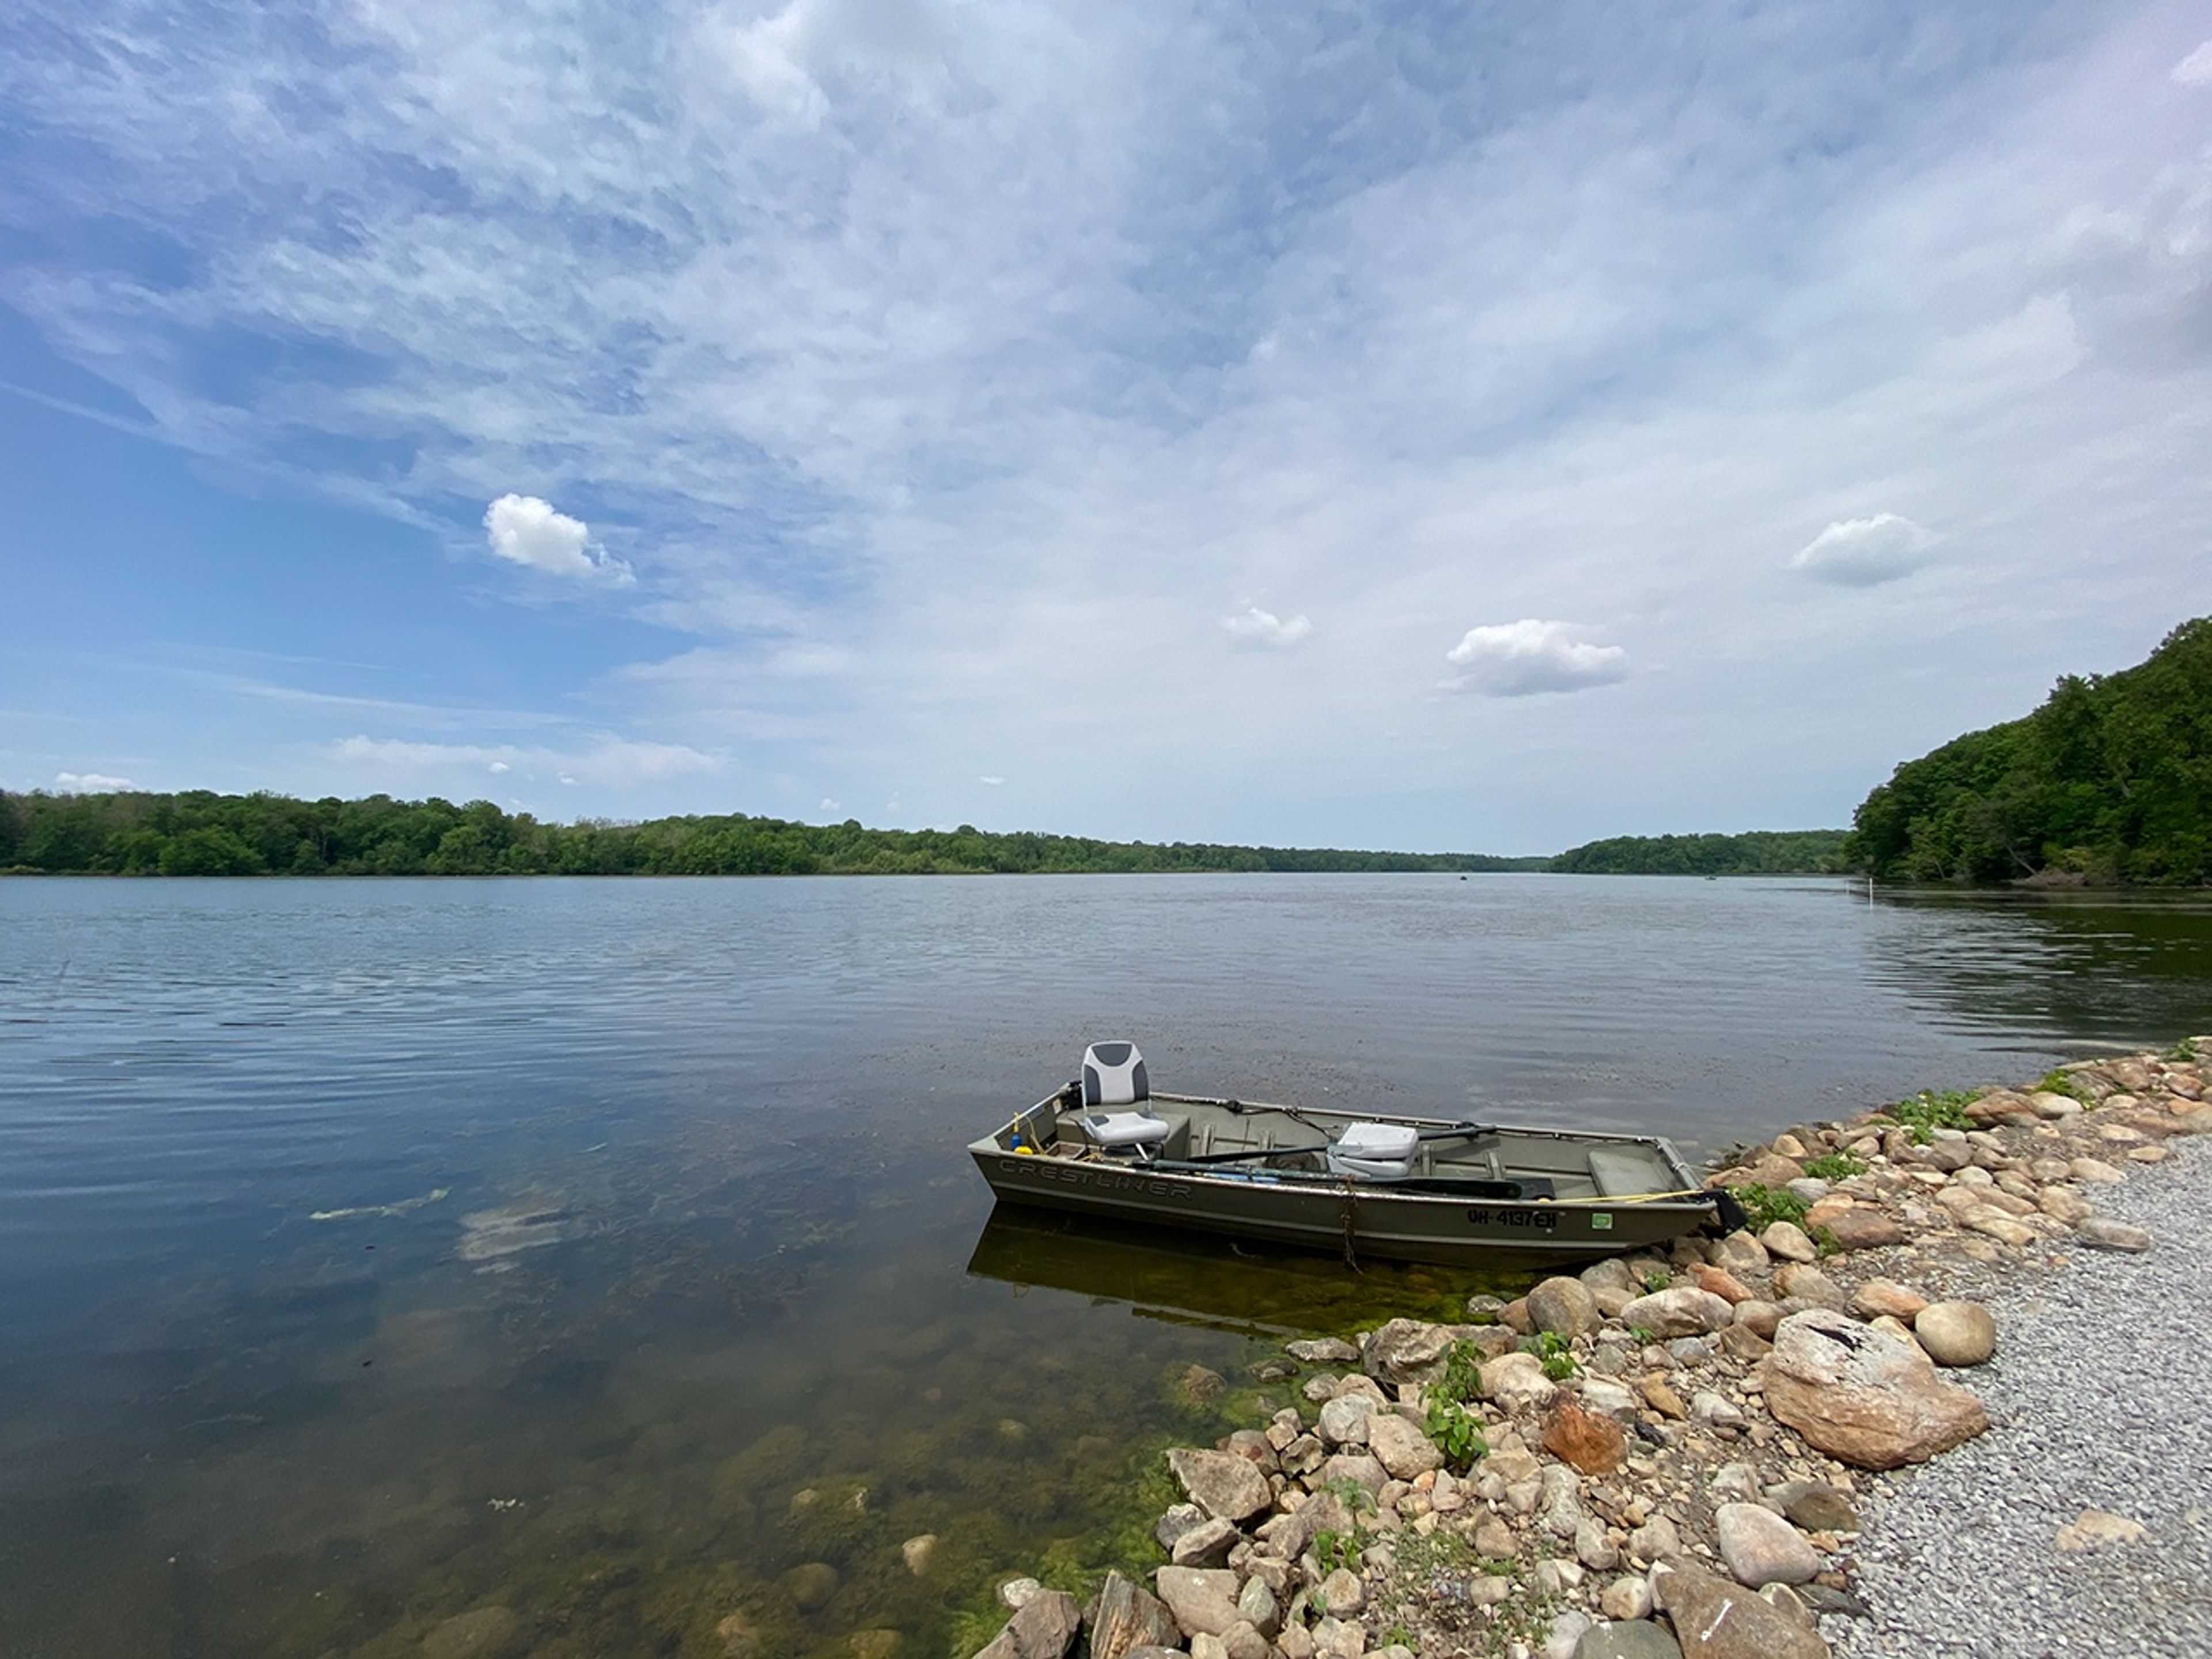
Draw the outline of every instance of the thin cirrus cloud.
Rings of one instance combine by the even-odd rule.
[[[526,780],[550,777],[565,786],[584,783],[619,789],[662,782],[689,775],[717,773],[723,768],[721,759],[687,745],[600,736],[572,749],[477,744],[374,738],[360,733],[326,745],[327,758],[362,780],[386,780],[417,787],[430,787],[465,775],[486,772],[506,777],[519,773]]]
[[[1515,697],[1579,690],[1619,682],[1628,673],[1626,648],[1581,639],[1571,623],[1527,618],[1510,623],[1479,626],[1469,629],[1445,657],[1458,672],[1444,683],[1446,689],[1499,697]]]
[[[1868,517],[1832,522],[1790,558],[1788,568],[1833,585],[1858,587],[1876,586],[1910,575],[1929,562],[1929,553],[1941,538],[1909,519],[1884,511]]]
[[[592,540],[587,524],[560,512],[542,498],[508,493],[491,501],[482,520],[491,551],[502,559],[556,575],[629,585],[635,578],[627,564],[611,557]]]
[[[1221,626],[1235,639],[1241,642],[1279,647],[1293,646],[1310,637],[1315,630],[1308,617],[1301,613],[1285,618],[1255,605],[1221,619]]]
[[[179,631],[393,666],[251,700],[209,679],[180,714],[210,772],[250,782],[305,754],[322,770],[283,782],[456,788],[572,777],[577,810],[803,810],[848,794],[909,823],[970,815],[978,753],[1021,781],[988,799],[1070,830],[1237,841],[1344,836],[1545,850],[1619,825],[1614,780],[1647,766],[1654,821],[1837,822],[1910,745],[2039,691],[2054,672],[2116,665],[2203,609],[2202,459],[2212,432],[2203,252],[2212,234],[2212,47],[2189,0],[1934,0],[1876,9],[1696,0],[1589,29],[1574,8],[1395,8],[1347,33],[1325,0],[1070,8],[1051,0],[682,0],[670,7],[161,7],[145,0],[16,0],[0,56],[0,301],[32,341],[0,386],[0,449],[21,420],[114,421],[196,459],[194,489],[277,478],[345,512],[406,617],[255,610],[177,620]],[[1501,745],[1473,795],[1433,765],[1476,721],[1405,673],[1480,616],[1449,666],[1456,691],[1508,698],[1479,722],[1582,742],[1607,788],[1553,789],[1534,746]],[[85,673],[51,704],[102,723],[0,752],[24,776],[173,747],[158,709]],[[1911,532],[1835,504],[1972,532],[1938,606],[1833,605],[1822,583],[1877,586],[1933,556]],[[484,621],[483,582],[434,556],[462,544],[514,600],[645,591],[644,601]],[[152,574],[154,555],[119,530],[92,558],[50,557],[34,582]],[[1863,661],[1904,638],[1946,665],[1943,696],[1865,680]],[[1626,641],[1662,638],[1669,664],[1615,698],[1554,696],[1627,676]],[[1088,761],[1108,744],[1176,783],[1135,802]],[[603,731],[675,751],[659,770],[589,763]],[[2014,629],[2000,653],[1939,648],[1995,608]],[[1070,671],[1082,659],[1150,665],[1194,631],[1176,672]],[[1712,710],[1772,709],[1771,748]],[[1747,583],[1835,518],[1788,579]],[[531,708],[482,708],[489,684],[531,688]],[[1540,622],[1561,606],[1605,617],[1607,634]],[[439,751],[340,751],[348,732]],[[294,549],[240,549],[281,573]]]

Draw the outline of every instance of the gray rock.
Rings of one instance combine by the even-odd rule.
[[[1073,1645],[1080,1624],[1080,1612],[1074,1597],[1064,1592],[1047,1590],[1040,1594],[1015,1613],[994,1639],[975,1656],[975,1659],[1064,1659]]]
[[[1741,1583],[1753,1589],[1767,1584],[1798,1584],[1811,1580],[1820,1570],[1820,1556],[1788,1520],[1756,1504],[1735,1503],[1721,1505],[1715,1516],[1720,1551],[1731,1575]]]
[[[1583,1634],[1574,1652],[1574,1659],[1683,1659],[1682,1649],[1665,1630],[1645,1619],[1615,1620],[1596,1625]]]
[[[1130,1659],[1133,1650],[1176,1647],[1182,1638],[1175,1617],[1163,1601],[1116,1571],[1109,1571],[1090,1613],[1090,1659]]]
[[[1859,1519],[1849,1496],[1825,1482],[1799,1480],[1786,1483],[1771,1490],[1768,1495],[1782,1505],[1783,1512],[1793,1524],[1806,1530],[1845,1533],[1859,1531]]]
[[[1327,1487],[1342,1480],[1349,1480],[1364,1488],[1372,1496],[1378,1497],[1389,1477],[1382,1464],[1370,1455],[1362,1452],[1342,1452],[1331,1456],[1324,1462],[1316,1477],[1316,1488]]]
[[[1360,1350],[1350,1343],[1335,1338],[1296,1340],[1285,1345],[1285,1352],[1293,1358],[1307,1364],[1351,1364],[1360,1359]]]
[[[1655,1582],[1656,1594],[1671,1624],[1685,1659],[1830,1659],[1828,1647],[1820,1636],[1750,1590],[1686,1564],[1660,1572]]]
[[[1558,1391],[1558,1385],[1544,1374],[1541,1362],[1534,1353],[1510,1353],[1484,1363],[1479,1370],[1483,1395],[1510,1411],[1531,1409],[1547,1404]]]
[[[1368,1421],[1376,1410],[1374,1401],[1363,1395],[1354,1394],[1333,1398],[1323,1406],[1318,1418],[1317,1432],[1323,1443],[1329,1446],[1364,1445],[1368,1440]]]
[[[1431,1383],[1441,1379],[1446,1357],[1455,1335],[1449,1328],[1399,1317],[1389,1321],[1367,1337],[1362,1350],[1362,1367],[1369,1376],[1389,1383]]]
[[[1172,1506],[1162,1514],[1155,1524],[1154,1535],[1162,1548],[1171,1552],[1177,1539],[1207,1519],[1206,1512],[1195,1504],[1185,1502]]]
[[[782,1575],[781,1584],[794,1605],[802,1612],[811,1613],[826,1605],[840,1588],[841,1577],[836,1568],[826,1562],[816,1561],[796,1565]]]
[[[1620,1258],[1607,1258],[1583,1268],[1577,1277],[1584,1287],[1594,1292],[1605,1290],[1632,1291],[1641,1288],[1635,1284],[1626,1264]]]
[[[1179,1447],[1166,1453],[1167,1461],[1188,1498],[1211,1516],[1239,1522],[1272,1506],[1273,1494],[1266,1477],[1248,1460],[1233,1453]]]
[[[1723,1297],[1693,1286],[1678,1285],[1637,1298],[1624,1307],[1619,1317],[1626,1326],[1646,1328],[1662,1340],[1695,1336],[1723,1329],[1735,1320],[1735,1309]]]
[[[1194,1569],[1170,1565],[1159,1568],[1156,1576],[1158,1593],[1185,1636],[1218,1635],[1242,1620],[1235,1601],[1239,1588],[1236,1574],[1225,1570]]]
[[[1554,1333],[1571,1339],[1595,1332],[1601,1320],[1590,1287],[1577,1279],[1553,1277],[1543,1280],[1528,1293],[1528,1312],[1532,1327],[1536,1331]]]
[[[1180,1536],[1170,1549],[1170,1559],[1178,1566],[1211,1568],[1225,1566],[1231,1552],[1243,1535],[1234,1523],[1221,1518],[1207,1518]]]
[[[1326,1613],[1340,1619],[1357,1614],[1366,1604],[1365,1586],[1360,1576],[1347,1568],[1340,1567],[1333,1571],[1324,1578],[1316,1593],[1318,1603]]]
[[[1273,1591],[1263,1579],[1256,1576],[1246,1580],[1237,1595],[1237,1607],[1242,1619],[1264,1636],[1272,1638],[1280,1627],[1279,1607]]]
[[[1554,1616],[1539,1650],[1539,1659],[1575,1659],[1580,1642],[1591,1626],[1589,1616],[1579,1609],[1569,1608]]]
[[[2152,1235],[2143,1228],[2092,1214],[2075,1224],[2075,1237],[2084,1243],[2098,1249],[2131,1253],[2142,1253],[2150,1249],[2154,1242]]]
[[[1647,1580],[1643,1576],[1629,1575],[1616,1579],[1606,1586],[1600,1597],[1600,1608],[1607,1619],[1620,1621],[1641,1620],[1648,1618],[1653,1608],[1653,1597]]]
[[[1393,1479],[1410,1480],[1443,1466],[1443,1453],[1420,1428],[1396,1413],[1384,1413],[1373,1416],[1366,1425],[1369,1450]]]

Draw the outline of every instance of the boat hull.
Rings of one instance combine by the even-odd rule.
[[[1667,1243],[1709,1223],[1714,1212],[1705,1201],[1556,1203],[1401,1191],[1379,1182],[1272,1179],[1264,1174],[1164,1169],[1115,1161],[1079,1161],[1012,1152],[988,1138],[968,1147],[981,1175],[1000,1200],[1050,1209],[1205,1231],[1360,1257],[1451,1265],[1531,1267],[1585,1261]]]

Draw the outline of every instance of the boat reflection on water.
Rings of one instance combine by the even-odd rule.
[[[1390,1262],[1362,1262],[1357,1270],[1327,1255],[1239,1242],[1216,1235],[1104,1219],[1000,1202],[988,1218],[966,1267],[969,1275],[1007,1283],[1019,1294],[1038,1286],[1082,1297],[1097,1304],[1124,1304],[1138,1316],[1276,1340],[1319,1331],[1350,1333],[1399,1316],[1442,1321],[1462,1319],[1467,1297],[1480,1292],[1510,1297],[1522,1293],[1540,1275]]]

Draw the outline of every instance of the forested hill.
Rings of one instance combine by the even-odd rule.
[[[2212,618],[2197,618],[2177,627],[2143,664],[2109,676],[2063,678],[2043,706],[2022,719],[1968,734],[1899,768],[1858,807],[1849,851],[1855,865],[1890,878],[1989,880],[2079,877],[2099,882],[2196,884],[2212,879]]]
[[[322,875],[964,873],[1247,871],[1459,872],[1543,868],[1546,860],[1180,843],[1118,842],[1030,833],[989,834],[964,825],[952,831],[869,830],[854,821],[823,826],[740,815],[672,817],[636,823],[543,822],[482,800],[459,806],[440,799],[410,803],[380,795],[353,800],[212,793],[77,794],[0,793],[0,872],[138,875]]]
[[[1846,868],[1842,852],[1848,832],[1836,830],[1650,836],[1622,836],[1589,842],[1554,856],[1549,866],[1557,872],[1621,874],[1791,874],[1836,872]]]

